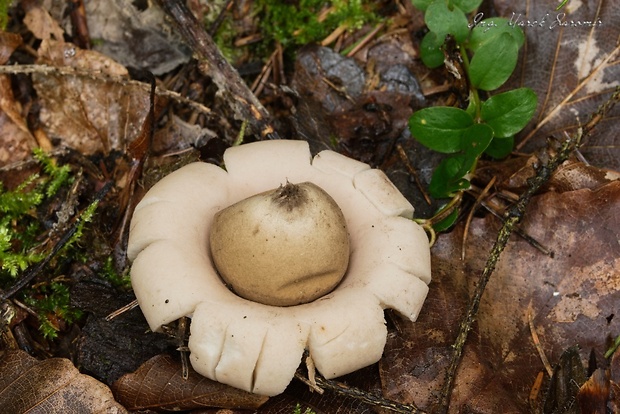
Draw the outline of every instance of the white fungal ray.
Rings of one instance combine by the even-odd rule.
[[[155,185],[137,206],[131,223],[128,256],[133,262],[131,273],[132,284],[141,308],[152,330],[160,330],[161,326],[184,316],[192,317],[189,345],[191,364],[197,372],[211,379],[259,394],[272,396],[284,392],[300,363],[304,350],[308,350],[319,372],[327,378],[338,377],[377,362],[381,358],[387,335],[383,311],[390,307],[411,320],[417,319],[431,282],[430,252],[426,234],[413,220],[413,207],[382,172],[332,151],[322,151],[312,159],[307,142],[278,140],[258,142],[228,149],[224,156],[226,171],[212,164],[194,163],[177,170]],[[337,202],[345,217],[350,238],[351,253],[345,278],[332,292],[309,303],[287,307],[264,305],[241,298],[229,290],[221,281],[210,257],[208,235],[215,213],[243,199],[277,187],[287,182],[298,183],[310,181],[322,188]]]
[[[208,239],[208,231],[215,213],[228,205],[230,196],[229,175],[222,169],[214,165],[203,163],[193,163],[185,166],[182,170],[167,176],[152,187],[136,207],[131,222],[127,253],[129,259],[133,261],[144,248],[158,240],[176,240],[180,243],[185,243],[188,237],[187,233],[192,232],[189,236],[193,238],[202,235],[206,235],[205,243]]]
[[[388,178],[383,171],[376,169],[370,169],[357,173],[353,178],[353,185],[358,190],[382,213],[386,216],[401,216],[412,220],[414,211],[413,207]]]
[[[317,369],[327,379],[341,376],[377,362],[381,357],[386,340],[387,332],[383,312],[378,300],[367,288],[350,288],[337,290],[323,298],[309,304],[298,306],[298,319],[311,322],[311,328],[307,345],[311,356]]]
[[[197,372],[217,381],[260,394],[269,395],[279,394],[289,383],[300,363],[310,330],[309,324],[291,317],[287,309],[261,305],[260,307],[248,306],[251,302],[235,297],[228,300],[221,298],[204,301],[197,306],[192,320],[190,342],[191,355],[190,360]]]

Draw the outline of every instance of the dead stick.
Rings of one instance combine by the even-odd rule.
[[[407,414],[425,414],[425,412],[419,409],[414,404],[404,404],[385,399],[381,396],[369,393],[353,387],[350,387],[342,383],[326,379],[318,375],[316,377],[316,385],[323,389],[330,390],[341,395],[362,401],[374,407],[378,407],[387,410],[398,413]]]
[[[462,323],[456,340],[453,346],[454,352],[450,365],[446,374],[446,380],[440,397],[439,410],[444,413],[448,411],[452,389],[458,367],[462,357],[466,340],[476,318],[481,298],[499,259],[514,229],[523,217],[527,206],[532,197],[549,179],[558,166],[566,160],[581,141],[582,136],[581,130],[564,142],[560,151],[547,164],[540,167],[535,177],[529,180],[529,186],[516,203],[507,212],[505,221],[499,232],[472,298]]]
[[[158,0],[159,4],[175,23],[177,28],[194,52],[199,62],[199,67],[202,72],[211,78],[223,94],[226,100],[231,106],[237,118],[242,121],[247,120],[253,133],[261,138],[274,139],[280,139],[272,124],[272,117],[251,91],[236,71],[223,56],[211,37],[187,7],[183,0]]]

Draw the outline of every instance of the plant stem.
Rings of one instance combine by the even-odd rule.
[[[477,88],[471,86],[471,82],[469,78],[470,69],[470,62],[464,44],[459,44],[459,49],[463,64],[463,67],[468,77],[468,83],[470,95],[469,97],[473,104],[475,108],[475,114],[474,118],[476,122],[480,122],[481,101],[479,95]]]

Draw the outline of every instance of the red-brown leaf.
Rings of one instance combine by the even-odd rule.
[[[190,369],[188,380],[183,379],[181,364],[168,355],[158,355],[145,362],[135,373],[124,375],[113,386],[114,392],[118,399],[130,410],[153,409],[175,411],[209,407],[234,408],[256,409],[268,400],[268,397],[252,394],[205,378]]]
[[[8,351],[0,361],[0,405],[2,412],[11,413],[22,413],[27,412],[32,414],[69,413],[126,413],[125,409],[117,403],[108,387],[91,377],[80,373],[68,359],[60,358],[55,358],[39,361],[22,351]]]
[[[619,306],[620,302],[620,244],[620,182],[616,181],[594,190],[586,189],[560,193],[550,192],[536,197],[528,209],[523,229],[555,254],[553,258],[543,254],[521,239],[514,237],[503,254],[483,296],[475,330],[470,336],[458,374],[452,400],[452,412],[472,410],[479,413],[508,412],[524,412],[530,409],[529,394],[538,373],[545,369],[535,347],[528,320],[530,314],[544,353],[553,365],[557,363],[564,350],[574,345],[580,345],[583,361],[593,349],[602,361],[602,353],[606,351],[608,338],[615,337],[620,330]],[[466,262],[460,260],[462,226],[439,238],[433,249],[434,277],[428,298],[420,318],[416,323],[399,322],[399,334],[389,338],[382,363],[382,378],[386,396],[425,407],[432,403],[444,380],[444,374],[449,361],[449,344],[453,343],[468,291],[472,291],[485,263],[491,245],[500,225],[495,217],[490,216],[472,221],[466,249]]]

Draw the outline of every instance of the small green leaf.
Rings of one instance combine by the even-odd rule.
[[[482,2],[482,0],[452,0],[452,4],[456,5],[458,7],[465,13],[470,13],[477,9],[479,7]]]
[[[459,210],[458,208],[454,208],[454,210],[446,217],[444,219],[433,225],[433,229],[437,232],[441,232],[449,229],[455,223],[458,218],[459,214]]]
[[[493,130],[489,125],[477,123],[472,125],[464,132],[462,142],[462,149],[464,153],[472,155],[479,156],[489,144],[493,138]]]
[[[502,159],[510,154],[514,146],[514,137],[509,137],[507,138],[497,138],[493,139],[485,151],[485,155],[486,154],[496,159]]]
[[[450,197],[457,191],[468,189],[471,183],[464,177],[472,170],[479,157],[485,150],[493,139],[493,130],[488,125],[482,124],[474,124],[463,131],[460,144],[461,152],[442,161],[433,174],[429,187],[429,191],[432,196],[436,198],[441,198]]]
[[[420,53],[423,63],[430,68],[435,68],[441,66],[444,62],[444,54],[441,47],[442,47],[444,41],[444,37],[439,37],[436,33],[429,31],[422,40],[420,46]]]
[[[413,114],[409,121],[409,125],[412,135],[421,143],[427,147],[436,151],[446,153],[453,153],[461,150],[461,138],[466,130],[474,123],[472,116],[463,110],[452,107],[430,107],[418,111]]]
[[[419,10],[425,12],[430,4],[434,1],[432,0],[412,0],[413,5]]]
[[[520,88],[493,96],[484,103],[481,108],[481,117],[486,123],[492,127],[496,137],[505,138],[512,136],[523,129],[530,120],[536,110],[537,102],[537,96],[530,88]]]
[[[468,22],[464,12],[460,8],[453,6],[452,9],[449,8],[446,0],[434,0],[428,7],[425,14],[425,22],[430,31],[437,33],[440,38],[444,38],[446,34],[450,34],[455,38],[457,42],[464,42],[469,35]]]
[[[461,169],[457,174],[463,176],[469,173],[475,164],[480,155],[485,151],[493,139],[493,129],[489,126],[485,124],[474,124],[465,131],[462,138],[462,162]]]
[[[498,88],[507,81],[516,66],[518,57],[518,45],[516,40],[508,33],[503,33],[492,40],[481,45],[471,60],[469,71],[470,79],[472,86],[482,90],[493,90]]]
[[[453,196],[455,192],[468,189],[470,186],[470,182],[459,174],[464,161],[462,157],[458,155],[446,158],[441,162],[434,172],[429,185],[429,192],[432,197],[437,198],[448,198]]]
[[[522,29],[515,25],[510,25],[508,19],[499,17],[488,18],[477,22],[475,16],[473,22],[475,26],[471,32],[471,35],[466,46],[475,53],[482,45],[492,41],[504,33],[509,34],[516,41],[519,48],[524,44],[525,38]]]

